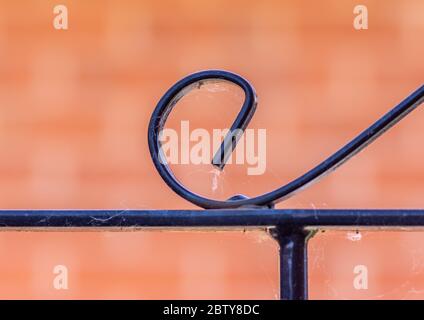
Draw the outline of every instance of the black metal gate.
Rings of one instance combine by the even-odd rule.
[[[199,210],[4,210],[0,211],[0,227],[4,230],[55,230],[75,228],[90,229],[101,231],[113,229],[134,229],[141,230],[149,228],[154,228],[166,230],[179,229],[189,230],[207,228],[224,228],[234,230],[254,229],[268,231],[280,246],[280,299],[308,299],[308,279],[307,270],[308,264],[307,243],[317,230],[345,227],[351,229],[372,228],[383,228],[387,229],[424,227],[424,210],[287,210],[258,208],[252,209]]]
[[[164,127],[167,117],[186,88],[195,84],[200,86],[205,81],[218,79],[233,82],[245,91],[245,101],[239,114],[230,129],[244,131],[252,117],[256,106],[256,96],[253,87],[244,79],[237,75],[225,71],[214,70],[200,72],[189,76],[176,83],[161,99],[152,116],[149,128],[148,136],[151,155],[158,172],[167,184],[181,197],[207,210],[0,210],[0,228],[7,230],[75,228],[106,230],[111,228],[132,229],[158,228],[163,229],[231,228],[237,230],[249,228],[265,230],[278,242],[280,250],[280,299],[308,299],[307,243],[317,230],[345,227],[350,229],[373,228],[411,228],[424,226],[424,210],[289,210],[275,209],[276,203],[292,195],[334,170],[373,141],[423,102],[424,98],[424,86],[422,86],[371,126],[334,154],[303,175],[282,187],[261,196],[250,198],[238,195],[226,201],[218,201],[202,197],[188,190],[176,180],[167,164],[160,161],[161,146],[158,139],[160,129]],[[228,153],[234,149],[239,135],[228,135],[211,163],[223,170]]]

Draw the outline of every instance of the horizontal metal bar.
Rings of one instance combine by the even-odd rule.
[[[276,209],[261,209],[204,210],[0,210],[0,229],[41,228],[109,228],[117,227],[122,228],[148,228],[152,227],[161,228],[223,228],[228,227],[232,228],[265,227],[288,225],[299,227],[351,227],[355,228],[368,227],[390,228],[403,227],[424,227],[424,210],[346,210]]]

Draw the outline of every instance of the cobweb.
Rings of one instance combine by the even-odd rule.
[[[309,282],[311,299],[424,299],[424,248],[419,247],[424,237],[424,233],[417,231],[383,231],[379,230],[371,231],[349,230],[347,231],[324,231],[317,234],[309,243]]]

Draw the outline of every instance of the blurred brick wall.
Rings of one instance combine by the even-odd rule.
[[[207,195],[224,198],[235,193],[253,195],[265,192],[294,178],[331,153],[422,84],[424,71],[423,16],[424,4],[421,0],[363,1],[142,1],[10,1],[0,0],[0,145],[3,155],[0,159],[0,207],[5,208],[194,208],[167,188],[152,166],[148,152],[146,134],[149,117],[159,98],[169,86],[184,75],[201,69],[218,68],[238,72],[253,83],[259,95],[259,107],[250,127],[267,129],[267,171],[263,176],[247,177],[242,169],[231,169],[219,178],[220,194],[212,192],[209,170],[196,173],[194,168],[178,169],[180,177]],[[0,298],[277,298],[278,280],[276,245],[260,232],[246,233],[26,233],[9,232],[0,234]],[[418,244],[424,240],[420,233],[366,233],[360,241],[349,240],[345,233],[327,232],[311,241],[311,298],[424,298],[424,277],[421,273],[424,254]],[[318,184],[278,206],[294,208],[358,208],[423,208],[422,186],[424,181],[423,111],[419,109],[364,152]],[[357,291],[352,288],[352,269],[355,264],[368,264],[370,290]],[[223,128],[231,123],[234,115],[218,105],[216,110],[196,111],[197,126],[208,126],[208,115],[218,114]],[[69,267],[69,291],[57,291],[52,286],[53,266],[62,263]],[[64,3],[69,9],[69,30],[55,30],[52,25],[53,6]],[[358,3],[367,5],[369,12],[369,30],[356,31],[353,27],[353,9]],[[188,108],[178,113],[180,119],[192,120],[194,109]]]

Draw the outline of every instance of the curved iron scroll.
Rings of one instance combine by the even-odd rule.
[[[150,154],[154,164],[160,175],[172,190],[185,199],[201,207],[208,209],[216,209],[235,208],[249,206],[271,206],[291,196],[310,185],[331,172],[355,155],[394,125],[423,102],[424,98],[424,85],[419,88],[368,128],[332,155],[304,174],[283,186],[262,195],[252,198],[247,198],[243,196],[237,196],[225,201],[213,200],[194,193],[181,184],[175,177],[169,167],[161,150],[159,135],[164,126],[169,115],[176,103],[194,86],[201,86],[204,82],[218,80],[231,82],[242,88],[245,94],[245,99],[240,112],[231,127],[230,131],[223,141],[219,149],[212,160],[212,164],[222,170],[230,154],[236,146],[238,140],[250,121],[255,111],[257,102],[254,88],[242,77],[231,72],[219,70],[209,70],[192,74],[179,81],[171,87],[159,101],[152,115],[148,130],[148,138]]]

